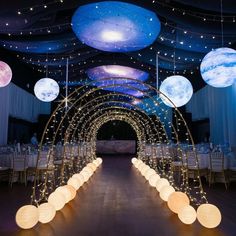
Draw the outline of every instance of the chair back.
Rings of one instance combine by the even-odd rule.
[[[14,171],[25,171],[27,168],[27,163],[26,154],[21,154],[14,152],[12,156],[11,167]]]
[[[211,152],[210,155],[210,167],[211,171],[216,172],[222,172],[224,169],[224,156],[223,152]]]

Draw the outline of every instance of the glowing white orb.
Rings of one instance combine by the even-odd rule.
[[[134,164],[139,160],[136,158],[132,158],[131,160],[132,164]]]
[[[153,175],[156,174],[156,171],[153,169],[149,169],[145,174],[146,181],[147,179],[149,182],[149,178]]]
[[[175,213],[177,213],[177,215],[179,211],[184,207],[190,204],[190,201],[188,197],[185,193],[178,191],[177,192],[173,192],[168,198],[168,202],[167,202],[169,209]]]
[[[71,177],[74,178],[78,178],[76,179],[80,180],[81,184],[81,187],[83,185],[85,181],[83,175],[81,174],[77,174],[79,173],[75,174]]]
[[[56,211],[53,205],[52,205],[48,203],[44,203],[38,206],[39,218],[39,222],[43,223],[47,223],[51,221],[55,216],[56,215]]]
[[[93,171],[90,167],[87,166],[83,168],[82,171],[86,171],[90,174],[90,178],[92,176],[94,172]]]
[[[76,190],[73,186],[69,185],[64,186],[69,189],[71,195],[70,200],[73,200],[75,198],[76,194]]]
[[[156,187],[156,184],[157,182],[160,178],[161,177],[157,174],[153,174],[149,179],[149,183],[152,187]]]
[[[22,207],[17,211],[15,219],[18,226],[23,229],[29,229],[33,227],[38,223],[39,219],[39,215],[38,208],[32,205],[26,205]]]
[[[83,170],[79,173],[83,176],[84,180],[84,182],[87,182],[89,180],[90,176],[91,176],[89,172],[85,170]]]
[[[213,228],[217,227],[220,223],[222,218],[221,215],[220,211],[215,205],[209,204],[203,204],[199,206],[197,210],[197,218],[201,225],[202,224],[204,227],[209,228]]]
[[[182,76],[176,75],[168,77],[162,82],[162,83],[160,87],[160,92],[164,93],[159,95],[161,96],[160,97],[164,103],[165,104],[170,107],[174,107],[172,103],[163,95],[165,95],[173,102],[176,107],[180,107],[188,103],[192,96],[193,92],[193,88],[189,80]]]
[[[172,186],[168,185],[166,185],[162,187],[159,192],[160,192],[160,198],[164,201],[168,201],[168,197],[174,192],[175,192],[175,190]]]
[[[4,87],[8,85],[10,82],[12,78],[12,71],[9,65],[6,63],[2,61],[0,61],[0,87]]]
[[[142,168],[141,172],[142,176],[145,176],[146,171],[147,171],[151,168],[147,165],[143,168]]]
[[[102,164],[103,161],[102,158],[97,158],[97,159],[100,165],[101,164]]]
[[[195,222],[197,216],[196,211],[192,206],[188,205],[180,209],[178,213],[178,217],[181,221],[182,222],[185,224],[191,224]]]
[[[71,196],[70,192],[68,188],[67,189],[65,184],[64,186],[61,186],[56,189],[55,192],[59,192],[63,194],[65,198],[65,202],[67,203],[71,200]]]
[[[68,180],[67,185],[73,186],[72,187],[76,189],[74,190],[77,190],[81,187],[82,183],[80,179],[76,177],[72,177]]]
[[[165,186],[169,186],[170,184],[168,180],[164,178],[160,178],[156,183],[156,188],[159,193],[161,189],[161,188]]]
[[[98,165],[100,165],[98,160],[97,159],[92,162],[98,167],[100,166]]]
[[[95,164],[94,163],[90,163],[86,165],[89,167],[95,172],[97,168]]]
[[[219,88],[227,87],[232,85],[236,79],[236,52],[234,49],[228,48],[218,48],[214,50],[213,50],[206,55],[203,59],[200,66],[201,75],[205,82],[211,86]]]
[[[66,200],[64,196],[61,192],[57,191],[55,191],[51,193],[48,198],[48,202],[55,207],[56,211],[61,210],[64,206],[66,202]]]
[[[44,102],[50,102],[56,99],[59,93],[59,87],[58,83],[54,80],[49,78],[43,78],[36,82],[36,83],[34,87],[34,92],[36,97],[40,100]]]

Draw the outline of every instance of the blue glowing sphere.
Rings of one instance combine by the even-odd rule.
[[[164,103],[165,104],[170,107],[174,107],[172,103],[164,96],[165,95],[173,102],[176,107],[180,107],[186,104],[191,98],[193,93],[193,89],[191,84],[189,80],[182,76],[176,75],[168,77],[162,82],[162,83],[160,87],[160,92],[164,94],[164,95],[161,94],[160,97]]]
[[[77,37],[84,43],[91,47],[105,51],[118,52],[126,52],[139,50],[148,46],[155,41],[160,32],[160,22],[155,13],[153,12],[135,5],[127,3],[115,1],[105,1],[85,5],[78,8],[72,18],[72,28]]]
[[[236,52],[234,49],[228,48],[220,48],[213,50],[210,52],[204,57],[200,66],[201,75],[205,82],[211,86],[219,88],[227,87],[232,85],[236,79]]]
[[[50,78],[43,78],[36,82],[36,83],[34,87],[34,92],[36,97],[40,100],[44,102],[50,102],[56,99],[59,93],[59,87],[58,83],[54,80]]]

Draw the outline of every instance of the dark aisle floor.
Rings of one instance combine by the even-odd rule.
[[[155,235],[166,236],[230,236],[236,235],[235,231],[236,227],[236,207],[235,203],[236,195],[235,186],[233,186],[227,191],[220,185],[209,191],[209,198],[212,203],[217,203],[224,215],[222,224],[217,229],[209,230],[202,227],[196,222],[192,226],[187,226],[181,223],[176,215],[172,214],[164,202],[159,197],[156,190],[150,187],[145,180],[130,163],[130,158],[120,157],[106,157],[102,165],[93,176],[90,181],[79,190],[75,199],[64,207],[61,211],[57,212],[56,216],[50,224],[43,225],[39,224],[30,230],[22,230],[18,229],[14,222],[15,211],[22,205],[28,203],[31,189],[20,185],[15,185],[12,190],[4,184],[0,186],[1,195],[0,196],[0,235],[43,236],[94,236],[110,236],[114,235],[121,236],[134,236],[138,235],[149,236]]]

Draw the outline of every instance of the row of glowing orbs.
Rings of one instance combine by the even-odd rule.
[[[170,210],[177,214],[179,219],[186,224],[191,224],[197,219],[204,227],[209,228],[215,228],[220,224],[221,220],[221,214],[218,208],[211,204],[203,204],[198,207],[197,211],[190,205],[190,201],[188,196],[184,193],[179,191],[175,191],[175,190],[170,184],[168,180],[159,176],[154,169],[151,168],[142,161],[136,158],[132,158],[132,162],[134,165],[141,173],[146,179],[152,187],[156,187],[157,190],[160,194],[160,198],[165,201],[166,201],[168,206]]]
[[[38,222],[43,223],[47,223],[51,221],[54,217],[57,211],[62,209],[66,203],[74,199],[76,195],[76,191],[86,182],[87,182],[102,162],[102,158],[98,158],[84,167],[80,173],[75,174],[67,181],[67,185],[62,186],[58,187],[55,191],[50,194],[48,198],[48,202],[41,204],[37,207],[33,205],[26,205],[22,207],[17,211],[16,216],[16,222],[19,227],[23,229],[29,229],[35,226]]]

